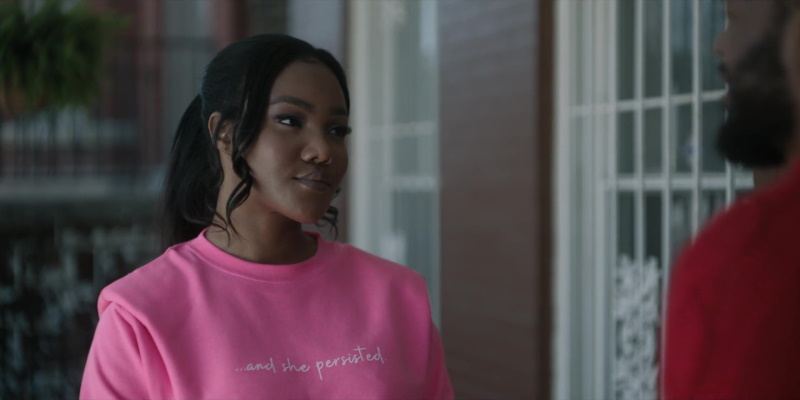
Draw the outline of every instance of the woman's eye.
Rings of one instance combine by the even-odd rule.
[[[295,127],[300,126],[300,122],[298,118],[290,116],[280,116],[276,118],[277,122],[283,125]]]
[[[347,136],[348,135],[352,132],[352,128],[348,126],[339,126],[333,128],[328,132],[333,135],[342,138]]]

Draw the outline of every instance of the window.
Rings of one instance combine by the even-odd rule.
[[[350,178],[354,192],[350,209],[353,242],[356,246],[417,270],[427,279],[434,318],[438,323],[439,302],[438,123],[438,78],[436,0],[408,1],[387,0],[349,2],[352,22],[350,72],[353,95],[354,134],[350,143],[352,166]]]
[[[714,149],[715,134],[725,114],[718,100],[724,92],[711,44],[725,25],[724,2],[711,0],[627,1],[557,2],[557,92],[556,239],[556,342],[554,357],[556,398],[656,399],[661,315],[671,266],[678,252],[712,215],[752,186],[751,176],[726,164]]]

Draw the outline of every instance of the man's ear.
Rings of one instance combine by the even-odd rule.
[[[231,135],[230,123],[224,122],[220,128],[216,145],[219,151],[230,155]],[[213,141],[214,132],[221,119],[221,113],[215,110],[211,115],[208,121],[208,133]]]

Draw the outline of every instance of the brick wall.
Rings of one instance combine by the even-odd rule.
[[[544,399],[550,397],[550,270],[550,224],[548,214],[550,207],[550,110],[552,100],[550,84],[552,3],[548,1],[448,1],[440,2],[439,16],[440,56],[440,124],[442,299],[442,330],[448,365],[458,398],[527,398]]]

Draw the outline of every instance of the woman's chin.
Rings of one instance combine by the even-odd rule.
[[[302,224],[316,224],[322,220],[325,214],[324,211],[320,213],[305,213],[298,215],[291,219],[293,219],[298,222]]]

